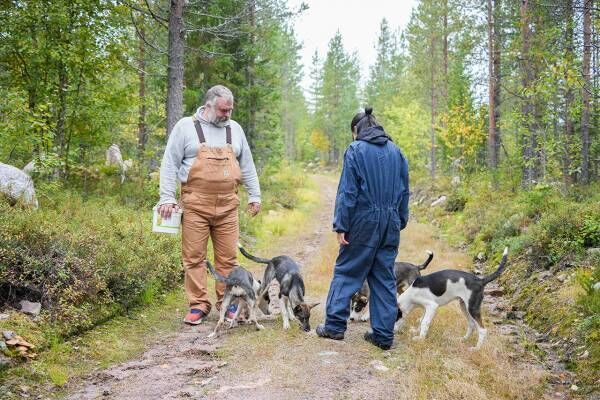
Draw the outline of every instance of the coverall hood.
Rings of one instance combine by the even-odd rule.
[[[384,130],[382,126],[374,126],[376,127],[371,127],[364,129],[359,132],[356,140],[360,140],[379,145],[384,145],[388,140],[392,140],[391,139]]]

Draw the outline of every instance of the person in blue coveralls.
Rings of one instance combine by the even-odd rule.
[[[316,332],[318,336],[336,340],[343,340],[349,316],[351,296],[359,290],[366,278],[370,289],[369,306],[371,329],[364,334],[364,339],[382,349],[387,350],[392,346],[394,334],[393,329],[397,315],[396,290],[394,264],[398,251],[401,230],[407,226],[409,191],[408,164],[403,154],[377,121],[370,107],[355,115],[350,126],[354,140],[346,150],[335,205],[333,229],[337,234],[340,250],[335,264],[334,273],[327,298],[325,323],[318,326]]]

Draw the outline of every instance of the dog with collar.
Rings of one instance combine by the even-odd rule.
[[[459,301],[460,307],[468,323],[468,328],[463,340],[467,340],[471,335],[475,327],[477,327],[478,335],[477,345],[471,349],[479,350],[487,335],[481,316],[481,306],[484,294],[484,287],[489,283],[498,278],[505,268],[508,254],[508,247],[506,247],[497,270],[487,276],[479,277],[469,272],[449,269],[435,272],[425,276],[418,277],[407,290],[398,297],[398,320],[395,326],[395,331],[399,330],[410,313],[415,306],[421,306],[426,310],[421,320],[419,335],[412,339],[417,340],[423,340],[426,336],[431,322],[439,306],[446,305],[455,299]]]
[[[249,310],[249,322],[253,322],[258,330],[265,329],[262,325],[258,323],[256,314],[257,302],[257,293],[261,286],[261,282],[255,279],[251,272],[240,266],[235,266],[227,277],[220,275],[214,268],[210,262],[206,259],[206,264],[209,270],[216,280],[222,282],[226,285],[220,311],[219,319],[213,332],[208,336],[209,338],[216,337],[220,329],[225,322],[225,315],[228,308],[235,298],[239,301],[237,310],[230,323],[229,328],[233,327],[240,311],[245,305]]]
[[[428,257],[423,264],[417,265],[407,262],[396,262],[394,265],[394,271],[396,278],[397,295],[400,295],[412,284],[417,277],[421,276],[421,271],[425,269],[429,265],[433,258],[433,251],[427,250]],[[369,287],[366,280],[359,291],[352,296],[351,301],[351,313],[349,319],[351,321],[355,321],[359,320],[365,322],[370,319],[368,304],[370,293]]]
[[[264,278],[258,293],[259,308],[265,315],[269,315],[268,304],[268,291],[269,285],[273,279],[277,280],[280,286],[280,291],[279,296],[282,301],[282,305],[281,309],[283,321],[283,328],[287,330],[290,327],[289,318],[296,319],[302,329],[307,332],[310,331],[310,310],[320,303],[307,304],[304,299],[305,293],[305,288],[299,265],[290,256],[278,256],[271,259],[266,259],[257,257],[250,254],[238,243],[241,253],[247,258],[258,263],[267,264],[264,274]]]

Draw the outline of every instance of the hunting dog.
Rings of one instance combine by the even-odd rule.
[[[307,304],[304,300],[305,288],[299,265],[290,257],[286,256],[278,256],[271,259],[266,259],[257,257],[250,254],[238,243],[241,253],[247,258],[258,263],[267,264],[264,274],[264,278],[258,293],[258,297],[259,307],[264,314],[269,314],[268,305],[268,289],[270,284],[273,279],[277,279],[280,286],[280,291],[279,296],[283,303],[281,308],[283,321],[283,328],[287,330],[290,327],[289,318],[296,319],[304,331],[310,331],[310,310],[320,303]]]
[[[455,299],[459,301],[460,307],[468,323],[468,328],[463,340],[467,340],[471,335],[475,326],[477,327],[478,335],[477,345],[471,349],[479,350],[488,332],[484,327],[481,316],[481,306],[484,294],[485,285],[498,278],[505,268],[509,249],[505,247],[500,264],[496,271],[484,277],[480,277],[468,272],[450,269],[438,271],[428,275],[417,278],[412,284],[398,299],[398,320],[395,326],[395,332],[400,329],[412,309],[416,306],[420,306],[426,309],[420,324],[420,334],[412,339],[421,340],[426,337],[429,327],[438,307],[445,305]]]
[[[206,259],[207,267],[216,280],[225,283],[226,285],[220,311],[219,319],[213,332],[208,336],[209,338],[216,337],[221,327],[225,322],[225,316],[227,309],[234,299],[238,299],[239,303],[235,315],[230,322],[229,328],[233,327],[240,311],[244,305],[249,308],[249,322],[254,322],[257,330],[265,329],[262,325],[258,323],[256,315],[257,299],[257,292],[261,286],[260,281],[256,280],[250,272],[241,266],[235,266],[227,277],[225,277],[216,272],[211,263]]]
[[[396,278],[397,295],[400,295],[414,282],[417,277],[421,276],[421,272],[429,265],[433,258],[433,251],[427,250],[428,257],[423,264],[417,265],[407,262],[396,262],[394,265],[394,271]],[[369,320],[369,310],[367,306],[368,304],[370,293],[369,287],[366,280],[359,291],[352,296],[351,301],[351,313],[349,319],[351,321],[359,320],[364,322]]]

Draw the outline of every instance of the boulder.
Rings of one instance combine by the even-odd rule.
[[[123,164],[123,160],[121,152],[119,146],[115,144],[111,144],[111,145],[106,151],[106,165],[110,166],[111,165],[115,165],[120,167],[121,168]]]
[[[431,207],[436,207],[436,206],[444,204],[447,200],[447,196],[443,195],[431,203]]]
[[[30,176],[35,169],[35,164],[36,166],[35,160],[31,160],[23,169],[23,173],[24,172]]]
[[[24,204],[36,208],[38,207],[38,202],[36,196],[33,182],[30,176],[21,170],[13,166],[1,163],[0,164],[0,193],[4,194],[10,201],[15,203],[20,201]]]
[[[41,310],[41,303],[37,302],[31,302],[26,300],[22,300],[18,303],[21,305],[21,310],[23,313],[35,316],[39,315],[39,314]]]
[[[113,143],[106,151],[106,166],[118,166],[121,172],[121,183],[123,183],[125,179],[126,175],[126,171],[132,167],[133,163],[132,159],[123,160],[121,152],[119,146]]]

